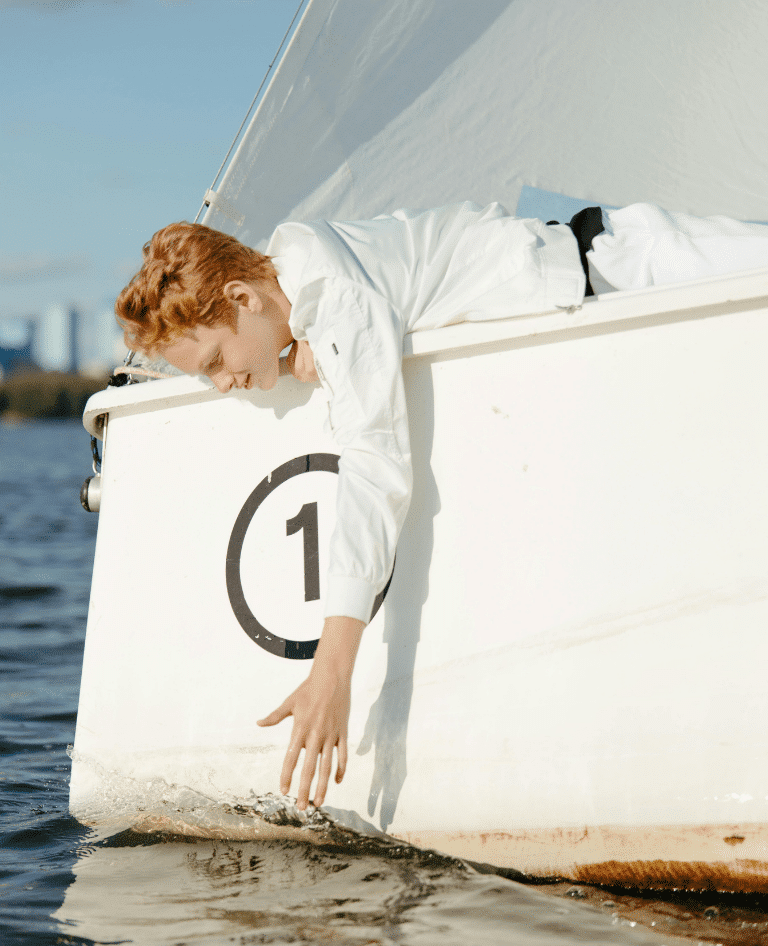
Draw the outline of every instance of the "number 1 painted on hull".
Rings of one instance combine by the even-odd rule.
[[[318,509],[317,502],[304,504],[297,515],[286,521],[286,535],[289,536],[303,530],[304,574],[305,602],[320,600],[319,553]]]
[[[301,455],[283,463],[262,479],[244,503],[234,523],[226,554],[225,573],[227,591],[232,610],[238,622],[250,639],[266,652],[285,659],[312,659],[320,639],[289,639],[279,635],[280,628],[266,628],[251,610],[244,592],[241,574],[241,556],[246,534],[262,503],[292,478],[319,472],[337,474],[339,457],[335,454],[317,453]],[[311,502],[303,505],[296,516],[286,520],[286,536],[303,530],[305,602],[320,600],[318,502]],[[371,618],[377,613],[387,593],[392,577],[392,573],[386,586],[375,598]],[[282,586],[277,582],[273,592],[279,596]],[[308,626],[309,634],[314,629],[315,615]],[[317,492],[313,486],[307,486],[307,492]],[[270,529],[278,526],[283,513]]]

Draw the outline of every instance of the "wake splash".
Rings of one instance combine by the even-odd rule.
[[[226,840],[295,841],[347,847],[351,844],[377,841],[376,847],[411,849],[409,845],[378,832],[352,812],[338,812],[344,822],[334,818],[331,812],[309,805],[306,810],[299,810],[295,797],[274,793],[258,794],[252,791],[243,797],[225,799],[157,776],[146,779],[128,775],[68,746],[67,752],[79,781],[87,785],[87,792],[78,792],[76,796],[87,800],[72,799],[70,807],[72,816],[92,829],[101,840],[126,831]]]

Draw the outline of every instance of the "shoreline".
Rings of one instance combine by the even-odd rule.
[[[91,376],[53,371],[25,370],[12,373],[0,381],[0,419],[5,424],[17,424],[40,419],[72,419],[81,418],[87,402],[92,395],[106,387],[110,375]]]

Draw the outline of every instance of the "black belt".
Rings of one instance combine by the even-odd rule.
[[[589,207],[583,209],[573,216],[567,224],[573,232],[578,244],[579,253],[582,267],[586,277],[586,285],[585,296],[593,296],[594,292],[590,283],[587,258],[586,254],[591,248],[593,239],[604,230],[602,219],[602,211],[600,207]],[[558,221],[549,221],[548,225],[558,224]]]

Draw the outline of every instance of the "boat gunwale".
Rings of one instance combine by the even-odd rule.
[[[560,309],[494,321],[466,322],[409,334],[404,341],[404,360],[429,357],[434,361],[483,353],[487,350],[522,346],[526,344],[559,341],[591,335],[716,316],[768,306],[768,267],[682,283],[610,293],[588,298],[579,308]],[[179,376],[106,389],[93,395],[86,404],[82,423],[91,435],[101,439],[104,415],[116,417],[137,411],[186,405],[231,396],[219,393],[211,383],[199,377]]]

